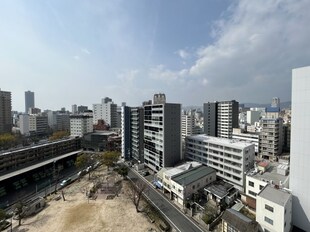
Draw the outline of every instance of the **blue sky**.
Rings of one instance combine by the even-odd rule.
[[[24,111],[24,91],[30,90],[35,92],[36,106],[42,109],[59,109],[63,107],[70,109],[72,104],[92,106],[108,95],[116,103],[126,102],[131,106],[140,105],[142,101],[151,99],[154,93],[165,92],[168,102],[176,102],[185,105],[201,105],[207,101],[236,99],[240,102],[269,103],[272,97],[279,96],[283,102],[291,99],[291,68],[310,65],[310,51],[309,47],[310,35],[310,2],[306,0],[261,1],[233,0],[177,0],[165,1],[129,0],[97,1],[67,0],[39,1],[35,0],[23,1],[2,0],[0,4],[0,89],[12,92],[12,104],[14,110]]]

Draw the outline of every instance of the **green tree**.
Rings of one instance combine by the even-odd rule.
[[[0,209],[0,221],[5,220],[7,217],[7,213],[2,209]]]
[[[82,153],[78,155],[76,160],[75,162],[75,166],[79,169],[84,169],[91,165],[94,161],[92,156],[90,154],[84,153]],[[91,169],[89,169],[88,171],[89,177],[90,180]]]
[[[0,148],[7,149],[8,149],[15,145],[16,141],[16,137],[14,135],[7,133],[5,134],[0,135]]]
[[[69,132],[67,131],[57,131],[53,133],[52,136],[49,137],[49,140],[52,141],[61,139],[69,136]]]
[[[120,155],[120,153],[115,151],[106,151],[108,152],[104,152],[102,156],[102,163],[106,165],[108,168],[108,169],[114,165],[118,160]]]
[[[119,167],[117,171],[119,175],[120,174],[123,178],[124,180],[128,174],[129,168],[127,166],[123,165]]]
[[[14,211],[14,213],[16,216],[19,223],[18,225],[20,226],[21,224],[22,217],[23,219],[25,216],[25,204],[21,201],[17,202],[13,207]]]

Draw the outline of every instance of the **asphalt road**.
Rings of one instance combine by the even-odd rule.
[[[155,207],[163,214],[170,223],[177,231],[184,232],[200,232],[204,231],[204,230],[200,228],[195,224],[174,206],[160,193],[148,182],[141,176],[131,169],[128,174],[128,177],[134,182],[138,180],[144,181],[147,185],[146,195],[149,199],[149,200],[153,202]]]

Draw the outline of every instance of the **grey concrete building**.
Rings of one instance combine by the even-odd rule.
[[[204,103],[204,133],[209,136],[212,136],[217,137],[217,107],[218,103],[216,102],[211,102],[213,103],[207,102],[209,103]]]
[[[25,112],[26,114],[29,113],[29,109],[32,108],[36,107],[35,106],[34,92],[28,91],[26,91],[25,94]]]
[[[11,92],[5,91],[1,91],[1,88],[0,91],[0,134],[5,133],[10,133],[12,129],[12,118],[11,113],[12,109],[11,102]]]
[[[162,167],[169,167],[173,166],[180,161],[181,155],[181,104],[166,103],[164,104],[158,104],[148,105],[144,106],[144,164],[157,173]]]

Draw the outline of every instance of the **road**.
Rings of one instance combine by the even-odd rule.
[[[134,182],[140,179],[140,180],[145,182],[146,183],[147,183],[148,188],[146,192],[147,194],[147,198],[154,203],[154,205],[166,218],[170,223],[177,231],[183,232],[200,232],[204,231],[204,230],[200,228],[186,216],[170,202],[160,193],[148,182],[141,176],[134,171],[130,169],[128,175],[129,178]]]

